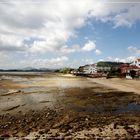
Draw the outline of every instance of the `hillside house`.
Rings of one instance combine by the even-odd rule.
[[[79,67],[79,71],[84,74],[93,74],[97,73],[97,69],[96,64],[90,64],[88,65],[87,65]]]
[[[126,77],[128,79],[132,79],[136,76],[137,76],[140,70],[140,68],[135,65],[124,64],[120,66],[120,69],[122,76]]]
[[[140,68],[140,57],[139,59],[136,59],[129,65],[136,66],[139,68]]]

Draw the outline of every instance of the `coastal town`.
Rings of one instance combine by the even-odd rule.
[[[140,140],[140,0],[0,0],[0,93],[0,140]]]
[[[65,71],[65,73],[55,72],[35,72],[31,71],[25,72],[1,72],[0,75],[0,139],[27,139],[31,140],[36,139],[98,139],[106,138],[111,140],[112,138],[117,139],[125,138],[126,139],[140,139],[140,129],[139,125],[140,119],[140,82],[135,75],[133,80],[126,79],[127,74],[123,78],[119,78],[118,65],[125,66],[125,70],[136,70],[136,74],[138,70],[135,65],[123,64],[117,63],[111,62],[113,67],[106,66],[102,67],[97,67],[97,65],[90,65],[79,68],[81,72],[70,74]],[[107,74],[110,74],[112,68],[114,68],[113,74],[109,76],[113,78],[107,78]],[[88,69],[92,67],[95,70]],[[104,62],[101,63],[103,66]]]
[[[116,62],[112,62],[102,61],[94,64],[90,64],[82,66],[81,65],[78,69],[70,71],[70,73],[74,74],[75,75],[79,75],[86,76],[94,78],[104,77],[109,78],[113,77],[117,77],[129,79],[139,79],[140,77],[140,58],[138,58],[136,59],[130,63]]]

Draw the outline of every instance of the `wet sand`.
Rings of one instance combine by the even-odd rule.
[[[13,74],[0,74],[0,132],[0,136],[9,138],[18,137],[18,138],[25,137],[29,139],[58,138],[67,138],[71,139],[76,138],[107,138],[107,137],[111,139],[116,138],[116,139],[121,138],[140,138],[140,95],[134,93],[130,90],[122,90],[113,86],[109,83],[110,87],[105,81],[102,83],[98,83],[99,79],[90,79],[83,77],[77,77],[69,75],[63,75],[52,73],[23,73]],[[134,86],[138,87],[137,85]]]
[[[131,80],[127,79],[115,78],[110,79],[102,78],[96,78],[94,79],[88,78],[90,81],[95,82],[102,85],[112,88],[117,89],[121,91],[128,92],[133,92],[140,95],[140,80],[136,79],[138,80]]]

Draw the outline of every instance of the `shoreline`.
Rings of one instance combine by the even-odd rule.
[[[88,80],[94,82],[105,86],[111,88],[116,89],[120,91],[128,92],[132,92],[136,94],[139,94],[140,96],[140,87],[137,87],[140,85],[140,81],[129,80],[125,79],[115,78],[110,79],[100,78],[87,78]],[[136,85],[138,86],[133,86]]]

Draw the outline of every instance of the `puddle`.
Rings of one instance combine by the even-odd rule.
[[[23,92],[34,92],[43,91],[47,91],[49,89],[46,87],[30,87],[22,89]]]
[[[5,75],[1,76],[1,78],[7,80],[11,80],[15,82],[17,82],[27,80],[27,78],[25,78],[17,76],[12,76]]]
[[[30,85],[34,83],[33,82],[30,78],[30,81],[29,78],[28,78],[17,76],[3,75],[1,77],[2,80],[12,80],[12,81],[17,83],[20,84]]]
[[[127,106],[115,107],[101,105],[97,106],[77,106],[72,104],[68,105],[68,108],[76,111],[79,112],[95,113],[116,113],[114,114],[125,113],[129,112],[134,113],[139,113],[140,111],[140,104],[133,103],[129,103]]]
[[[91,113],[89,112],[100,113],[104,111],[100,108],[92,107],[78,107],[75,109],[79,112],[86,112]]]
[[[130,103],[126,106],[123,106],[117,109],[116,113],[120,113],[131,112],[140,112],[140,104],[134,103]]]
[[[1,77],[4,79],[9,79],[19,84],[20,85],[25,85],[14,90],[8,91],[7,92],[1,88],[0,91],[0,108],[2,109],[7,107],[11,110],[34,109],[52,106],[56,106],[56,105],[65,107],[78,112],[97,113],[115,113],[136,112],[140,112],[140,105],[133,102],[135,101],[139,101],[140,99],[138,95],[137,96],[132,93],[123,92],[119,91],[114,91],[111,89],[100,86],[97,84],[92,84],[91,86],[91,83],[87,81],[83,81],[80,79],[70,80],[66,78],[62,78],[58,76],[52,75],[48,75],[48,77],[20,77],[20,75],[16,75],[12,76],[10,75],[6,75]],[[18,92],[22,94],[15,94],[13,93],[18,93]],[[7,96],[1,96],[3,95],[9,95]],[[17,107],[12,108],[14,107],[12,106],[17,106]],[[10,96],[13,94],[15,96]]]
[[[21,96],[21,98],[22,102],[28,105],[33,106],[39,106],[41,102],[42,103],[46,103],[55,102],[55,99],[53,94],[38,93],[35,94],[33,93],[29,94],[26,94]]]

